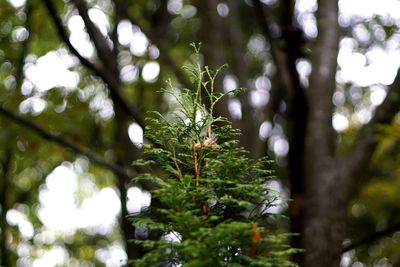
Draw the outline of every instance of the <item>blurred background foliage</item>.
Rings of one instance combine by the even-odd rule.
[[[244,96],[230,97],[218,113],[228,116],[243,133],[241,141],[255,158],[266,154],[276,160],[276,180],[273,185],[287,198],[291,197],[288,160],[289,142],[289,97],[280,84],[274,57],[274,47],[279,46],[278,54],[296,53],[294,68],[302,88],[308,86],[314,42],[317,34],[315,13],[317,9],[316,1],[262,0],[273,41],[269,40],[256,18],[253,1],[235,1],[153,0],[127,1],[118,9],[123,0],[85,0],[90,17],[98,27],[118,65],[119,74],[113,74],[112,61],[106,61],[85,29],[85,23],[76,7],[80,1],[46,0],[1,0],[0,5],[0,105],[31,122],[49,135],[38,134],[38,129],[29,129],[24,122],[9,119],[13,116],[2,110],[0,118],[0,189],[1,266],[123,266],[132,252],[127,242],[136,232],[129,232],[125,216],[149,205],[149,194],[146,187],[128,182],[133,172],[124,177],[109,166],[93,163],[92,155],[128,169],[132,160],[140,156],[140,143],[143,130],[138,119],[121,114],[119,100],[108,87],[113,83],[121,93],[123,100],[136,109],[142,119],[149,110],[167,112],[175,107],[169,96],[158,93],[167,78],[172,78],[176,88],[189,86],[181,68],[192,55],[191,42],[203,42],[203,61],[214,67],[224,63],[229,65],[218,84],[222,91],[241,86],[249,88]],[[377,106],[381,104],[400,64],[399,51],[400,1],[362,1],[340,0],[339,5],[339,23],[341,31],[335,92],[332,99],[335,111],[332,118],[338,155],[349,151],[361,127],[369,122]],[[365,176],[347,207],[346,238],[344,245],[370,237],[400,223],[400,121],[398,117],[392,123],[381,127],[378,135],[379,143],[371,162],[365,165]],[[400,266],[400,226],[343,253],[342,266]],[[71,44],[101,75],[81,62],[71,51],[55,25],[51,12],[58,16]],[[288,224],[279,222],[275,227],[289,232]],[[78,153],[68,142],[91,153]],[[285,14],[292,14],[290,25],[285,25]],[[274,211],[291,216],[285,207]],[[49,3],[54,3],[54,10],[49,13]],[[217,18],[208,13],[217,10]]]

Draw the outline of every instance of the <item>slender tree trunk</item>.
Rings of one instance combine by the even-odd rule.
[[[287,98],[287,114],[288,118],[287,135],[290,149],[288,155],[288,179],[291,196],[291,200],[289,208],[290,228],[290,232],[298,234],[293,236],[291,240],[291,246],[295,248],[305,248],[302,239],[304,228],[304,201],[305,197],[304,184],[305,180],[304,167],[304,154],[308,109],[308,105],[305,90],[301,84],[299,76],[296,67],[297,60],[301,58],[302,40],[302,30],[293,22],[294,18],[295,0],[285,0],[282,6],[282,21],[281,25],[282,33],[282,37],[285,41],[286,64],[292,87]],[[293,260],[301,266],[304,261],[304,253],[293,254]]]
[[[0,241],[0,266],[11,266],[10,258],[7,241],[7,232],[8,224],[6,218],[6,214],[8,210],[8,206],[7,191],[8,189],[11,159],[12,158],[11,149],[7,148],[4,154],[4,158],[2,164],[2,176],[0,182],[0,201],[1,209],[0,226],[1,230]]]
[[[333,104],[332,97],[336,87],[335,77],[336,73],[339,36],[338,15],[338,1],[324,0],[319,0],[318,5],[317,19],[318,23],[318,36],[315,44],[312,65],[312,73],[310,77],[310,86],[308,91],[309,111],[306,131],[305,150],[305,188],[306,192],[305,205],[305,228],[303,238],[306,250],[304,267],[312,267],[319,266],[330,267],[339,266],[341,251],[341,243],[344,238],[344,224],[346,201],[347,197],[342,189],[342,185],[337,161],[334,154],[334,131],[332,125]]]
[[[249,77],[247,69],[248,67],[244,57],[243,41],[243,37],[241,25],[240,6],[239,7],[240,2],[235,0],[229,0],[227,2],[229,9],[229,15],[225,24],[226,30],[228,34],[227,47],[231,48],[232,64],[231,66],[234,73],[238,79],[239,87],[246,87]],[[248,90],[238,95],[241,105],[241,110],[242,116],[239,123],[241,131],[241,136],[239,136],[240,145],[250,151],[250,156],[255,157],[259,157],[260,146],[263,144],[258,136],[258,131],[257,127],[260,123],[255,116],[254,110],[251,106],[249,96],[250,91]]]
[[[222,23],[221,18],[218,14],[216,9],[218,2],[217,0],[203,0],[198,3],[201,25],[200,32],[202,44],[202,53],[204,56],[204,65],[210,67],[211,70],[215,70],[225,64],[225,59],[222,34]],[[215,108],[215,115],[230,118],[231,117],[228,111],[228,101],[224,97]],[[215,82],[215,90],[223,93],[223,84],[222,75],[219,75]],[[207,106],[208,102],[209,101],[205,101]]]

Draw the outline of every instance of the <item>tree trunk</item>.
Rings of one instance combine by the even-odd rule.
[[[338,1],[320,0],[318,4],[318,35],[315,45],[308,93],[309,113],[307,119],[305,146],[305,167],[305,189],[306,193],[305,202],[305,226],[303,237],[305,248],[305,267],[323,266],[328,267],[339,266],[341,251],[341,243],[344,237],[344,225],[346,197],[340,181],[344,181],[339,174],[339,165],[335,159],[334,138],[335,137],[332,122],[333,107],[332,96],[336,88],[335,76],[336,72],[339,36],[338,15]]]
[[[318,185],[311,185],[307,184],[307,196],[305,204],[306,209],[305,218],[305,228],[303,237],[303,241],[305,246],[305,259],[304,266],[309,267],[319,266],[332,267],[338,267],[340,263],[342,250],[342,243],[345,237],[345,224],[347,201],[346,197],[341,190],[342,185],[338,182],[339,178],[336,171],[331,167],[336,167],[329,164],[321,164],[321,172],[318,176]]]
[[[0,226],[1,230],[0,241],[0,266],[11,266],[10,257],[10,251],[8,250],[7,237],[7,232],[8,224],[6,219],[6,215],[9,208],[8,203],[7,193],[9,185],[10,173],[12,155],[10,147],[5,149],[4,158],[2,164],[2,176],[0,180],[0,201],[1,209]]]
[[[225,59],[221,27],[222,25],[221,17],[217,14],[217,8],[218,0],[203,0],[198,2],[199,14],[201,21],[200,36],[201,34],[202,47],[201,51],[204,56],[204,65],[210,67],[211,70],[215,70],[220,67],[225,63]],[[231,118],[228,109],[228,101],[224,97],[215,107],[215,115],[224,117]],[[214,87],[217,92],[223,92],[223,84],[222,75],[218,75],[216,79]],[[209,100],[204,103],[208,105]],[[204,100],[208,97],[204,95]]]

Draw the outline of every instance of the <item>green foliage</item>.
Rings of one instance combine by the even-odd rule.
[[[219,70],[213,72],[197,63],[186,68],[193,78],[195,91],[183,90],[179,92],[172,90],[172,86],[163,92],[174,96],[180,107],[172,114],[165,116],[155,112],[148,121],[147,138],[153,141],[153,145],[144,145],[144,154],[147,160],[137,160],[134,164],[150,168],[154,172],[139,175],[134,178],[134,182],[147,181],[156,185],[156,189],[152,191],[153,203],[152,207],[132,217],[133,223],[138,229],[148,229],[151,235],[156,237],[149,240],[133,240],[149,251],[142,259],[132,261],[135,266],[217,266],[293,266],[286,258],[286,254],[294,252],[283,243],[285,236],[271,234],[261,226],[270,215],[267,211],[277,195],[264,185],[273,174],[267,168],[271,162],[265,158],[250,160],[234,139],[238,134],[224,118],[214,118],[212,112],[216,103],[228,93],[214,93],[214,81]],[[205,90],[206,99],[202,99],[202,90]],[[209,101],[209,110],[204,104]],[[198,55],[198,47],[194,46]]]
[[[398,152],[400,148],[400,121],[398,116],[391,125],[381,126],[375,138],[379,138],[380,143],[375,151],[373,159],[366,172],[366,183],[354,198],[349,208],[349,218],[351,223],[348,228],[349,236],[352,241],[360,240],[378,231],[397,224],[400,220],[398,211],[400,208],[400,156]],[[353,263],[359,261],[369,266],[386,263],[395,266],[399,266],[400,262],[400,256],[398,251],[400,236],[397,231],[372,242],[359,247],[351,255]]]

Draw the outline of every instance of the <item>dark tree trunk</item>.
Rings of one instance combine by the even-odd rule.
[[[1,230],[0,241],[0,266],[11,266],[10,257],[10,252],[8,249],[7,239],[8,225],[6,218],[6,215],[9,208],[8,203],[7,193],[9,188],[10,171],[12,154],[10,148],[5,149],[4,157],[2,163],[2,176],[0,180],[0,201],[1,209],[0,226]]]

